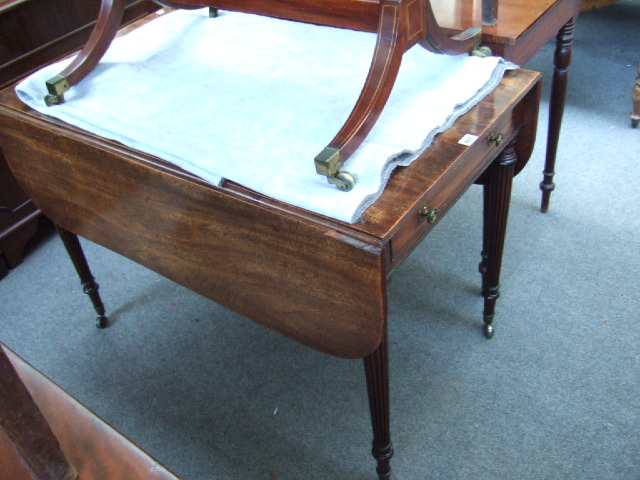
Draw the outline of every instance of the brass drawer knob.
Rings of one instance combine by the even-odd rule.
[[[419,212],[419,216],[420,220],[426,219],[429,223],[433,223],[437,221],[438,213],[438,209],[426,205],[421,208]]]
[[[495,143],[496,146],[500,147],[502,144],[504,140],[504,135],[501,133],[491,132],[487,137],[487,142],[488,144]]]

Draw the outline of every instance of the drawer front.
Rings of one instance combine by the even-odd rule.
[[[391,239],[390,243],[391,253],[391,268],[395,267],[402,259],[406,257],[426,234],[430,231],[446,212],[481,174],[493,160],[505,147],[509,140],[513,137],[515,131],[512,115],[507,115],[485,131],[469,148],[465,154],[445,172],[434,186],[425,195],[413,210],[412,214],[403,220]]]

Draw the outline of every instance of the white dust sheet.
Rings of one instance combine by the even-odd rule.
[[[15,88],[20,99],[36,110],[93,133],[162,158],[216,185],[226,178],[268,196],[352,224],[378,198],[394,167],[408,164],[431,143],[435,134],[444,130],[494,88],[511,65],[496,57],[449,56],[430,53],[418,45],[405,53],[396,84],[380,118],[358,151],[347,161],[344,169],[356,177],[356,186],[349,192],[340,191],[315,172],[314,158],[331,141],[352,111],[366,78],[376,42],[375,34],[312,25],[241,13],[223,12],[216,18],[209,18],[206,9],[180,10],[165,15],[114,41],[101,62],[88,77],[65,93],[65,104],[46,107],[43,100],[46,93],[45,81],[60,72],[69,60],[51,65],[30,76]]]

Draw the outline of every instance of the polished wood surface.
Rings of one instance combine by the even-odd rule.
[[[0,399],[4,408],[0,414],[15,419],[22,414],[21,431],[34,446],[37,451],[20,453],[0,424],[0,478],[10,480],[64,480],[76,477],[80,480],[179,480],[177,477],[116,431],[6,347],[0,344],[0,389],[4,394]],[[41,470],[35,470],[27,465],[33,465],[34,457]],[[67,461],[61,461],[59,454],[64,453]],[[66,470],[70,463],[72,470]],[[51,469],[59,466],[63,468]]]
[[[578,0],[498,0],[499,7],[497,23],[492,26],[482,25],[482,4],[480,0],[431,0],[436,19],[443,28],[453,33],[473,27],[482,27],[483,43],[489,45],[494,53],[502,56],[522,66],[535,55],[545,43],[554,37],[558,31],[568,20],[577,16],[579,4]]]
[[[580,0],[580,7],[581,11],[586,11],[601,8],[609,5],[614,3],[619,0]]]

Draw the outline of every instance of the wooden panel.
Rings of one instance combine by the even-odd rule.
[[[4,348],[12,364],[59,441],[70,462],[78,470],[78,479],[84,480],[126,479],[131,480],[180,480],[176,476],[96,416],[86,408],[8,349],[0,344],[0,349]],[[19,480],[30,480],[34,478],[0,428],[0,475],[2,479]]]
[[[3,148],[16,177],[36,204],[57,224],[140,263],[192,290],[305,345],[336,356],[354,358],[366,355],[379,345],[386,312],[382,252],[379,246],[353,240],[334,230],[303,222],[299,219],[255,204],[248,198],[222,191],[183,172],[165,170],[152,157],[126,153],[116,144],[68,129],[64,131],[52,123],[33,119],[29,122],[2,115],[0,138]]]
[[[13,467],[18,466],[17,471],[21,471],[24,464],[36,480],[76,480],[77,473],[66,457],[60,446],[58,439],[52,431],[50,426],[17,373],[12,363],[6,355],[0,343],[0,443],[8,443],[8,447],[0,447],[0,451],[9,449],[9,465],[2,465],[4,459],[0,457],[0,470],[3,474],[3,478],[15,479],[17,473]],[[11,458],[11,447],[19,454],[23,461],[17,461]]]

